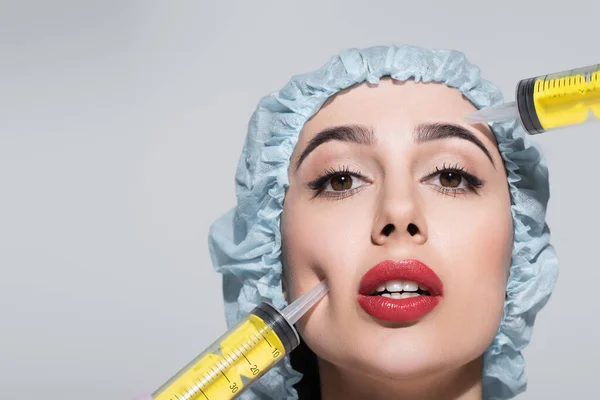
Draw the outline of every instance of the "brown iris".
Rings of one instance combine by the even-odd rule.
[[[445,171],[447,172],[442,172],[440,175],[440,183],[445,187],[450,187],[454,188],[459,186],[462,180],[462,176],[459,174],[455,172]]]
[[[342,191],[350,189],[352,186],[352,178],[349,174],[346,174],[342,175],[338,175],[331,178],[331,187],[336,191]]]

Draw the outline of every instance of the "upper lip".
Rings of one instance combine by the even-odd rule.
[[[359,290],[359,294],[364,295],[372,295],[378,287],[386,282],[396,280],[407,280],[412,281],[428,289],[430,295],[435,296],[442,295],[443,291],[443,285],[440,279],[435,272],[423,263],[417,260],[408,259],[399,261],[388,260],[381,262],[373,267],[365,274],[361,280]]]

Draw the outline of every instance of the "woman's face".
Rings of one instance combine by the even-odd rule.
[[[492,132],[487,127],[466,125],[461,117],[476,109],[459,91],[437,83],[397,82],[384,78],[379,85],[362,84],[337,94],[305,125],[293,154],[289,171],[290,186],[287,190],[281,224],[283,239],[286,294],[289,302],[326,278],[330,288],[329,294],[298,323],[304,341],[321,359],[345,369],[380,377],[408,377],[454,369],[480,357],[494,338],[501,320],[513,240],[513,230],[506,173]]]

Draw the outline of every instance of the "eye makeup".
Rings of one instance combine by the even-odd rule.
[[[348,197],[354,194],[363,188],[365,184],[373,183],[369,179],[362,174],[359,170],[353,170],[348,166],[339,166],[336,168],[326,169],[324,173],[316,179],[307,184],[308,188],[314,192],[313,198],[320,196],[324,196],[331,199],[340,199]],[[356,181],[361,185],[355,186]]]
[[[317,178],[309,182],[306,186],[314,193],[313,198],[322,196],[331,199],[340,200],[351,196],[363,189],[374,181],[361,174],[360,170],[352,169],[348,165],[335,168],[326,169],[324,173]],[[477,194],[484,185],[484,181],[472,173],[467,170],[467,168],[458,163],[451,164],[444,162],[441,166],[437,166],[430,172],[418,180],[418,181],[431,187],[439,193],[455,197],[459,195],[465,195],[470,193]]]
[[[477,194],[484,185],[484,181],[473,174],[467,171],[465,167],[458,164],[449,164],[443,163],[441,168],[436,166],[434,170],[422,178],[420,182],[430,185],[441,194],[450,195],[454,197],[470,193]],[[437,180],[441,184],[431,184]]]

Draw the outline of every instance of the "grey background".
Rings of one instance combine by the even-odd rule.
[[[0,398],[18,400],[39,398],[69,400],[131,399],[136,393],[151,392],[225,330],[219,275],[212,270],[207,247],[208,225],[235,204],[233,176],[249,118],[260,97],[280,88],[294,74],[316,69],[343,48],[395,43],[462,50],[512,101],[515,84],[519,79],[600,62],[597,27],[600,4],[597,0],[560,2],[536,1],[312,1],[80,2],[79,1],[0,2]],[[599,275],[597,256],[598,198],[598,125],[586,125],[536,138],[546,151],[553,189],[548,218],[561,262],[561,276],[551,301],[538,318],[531,346],[525,351],[529,386],[525,399],[594,398],[600,345],[596,339],[600,302],[595,292]]]

